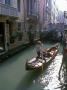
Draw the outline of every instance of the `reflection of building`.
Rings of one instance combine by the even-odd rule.
[[[0,0],[0,47],[1,47],[7,50],[8,48],[9,43],[10,45],[10,38],[9,31],[11,33],[15,28],[15,22],[18,17],[17,5],[17,1],[15,0]]]

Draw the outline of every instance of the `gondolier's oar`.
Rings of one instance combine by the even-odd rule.
[[[43,63],[43,51],[42,53],[42,65]],[[42,66],[42,72],[43,70],[43,64]]]

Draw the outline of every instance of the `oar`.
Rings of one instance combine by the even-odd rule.
[[[42,65],[43,63],[43,51],[42,53]],[[42,72],[43,70],[43,64],[42,66]]]

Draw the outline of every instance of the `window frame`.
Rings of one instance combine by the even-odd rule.
[[[5,0],[5,4],[10,5],[11,5],[11,0]]]

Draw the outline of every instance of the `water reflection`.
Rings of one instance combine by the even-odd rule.
[[[61,85],[62,90],[67,90],[67,72],[66,68],[67,70],[66,65],[64,62],[60,73],[59,78]]]
[[[43,72],[42,76],[39,77],[39,81],[42,86],[43,86],[43,90],[56,90],[54,89],[59,90],[60,90],[62,89],[58,88],[60,85],[60,81],[58,79],[59,76],[58,75],[61,64],[62,60],[62,55],[57,55],[54,60],[51,64],[47,69],[45,73]]]
[[[32,48],[27,48],[29,49],[25,50],[22,52],[13,57],[4,63],[0,65],[0,90],[65,90],[66,82],[65,84],[66,80],[67,79],[65,79],[67,75],[65,72],[66,72],[65,65],[66,64],[64,64],[60,73],[60,79],[58,78],[59,76],[58,72],[59,74],[60,65],[61,67],[62,58],[61,51],[62,53],[62,48],[60,48],[60,53],[59,51],[60,55],[59,53],[51,63],[50,61],[50,63],[43,71],[39,71],[33,72],[29,71],[29,72],[25,70],[25,66],[26,60],[32,58],[33,55],[33,58],[36,54],[36,50],[35,52],[34,47],[30,47]],[[45,46],[47,48],[49,48],[50,45],[51,47],[51,45],[46,43]],[[7,82],[4,82],[5,81]]]
[[[59,78],[59,73],[58,75],[62,61],[62,55],[60,54],[58,54],[52,62],[52,63],[49,64],[47,68],[46,66],[46,69],[42,71],[38,72],[40,71],[34,72],[27,72],[26,76],[24,76],[24,78],[21,82],[21,83],[17,89],[18,90],[18,89],[21,90],[63,90],[63,88],[64,88],[62,84],[64,81],[64,66],[63,69],[61,71],[61,77],[60,75],[61,80],[57,79]]]
[[[65,71],[65,65],[63,65],[60,75],[60,80],[59,77],[59,72],[62,61],[62,54],[60,52],[62,51],[62,49],[59,53],[55,58],[44,70],[39,72],[40,71],[32,72],[26,72],[26,73],[19,84],[16,90],[64,90],[65,86],[64,88],[63,82],[64,84],[64,80],[65,78],[64,77],[65,73],[64,75]]]

